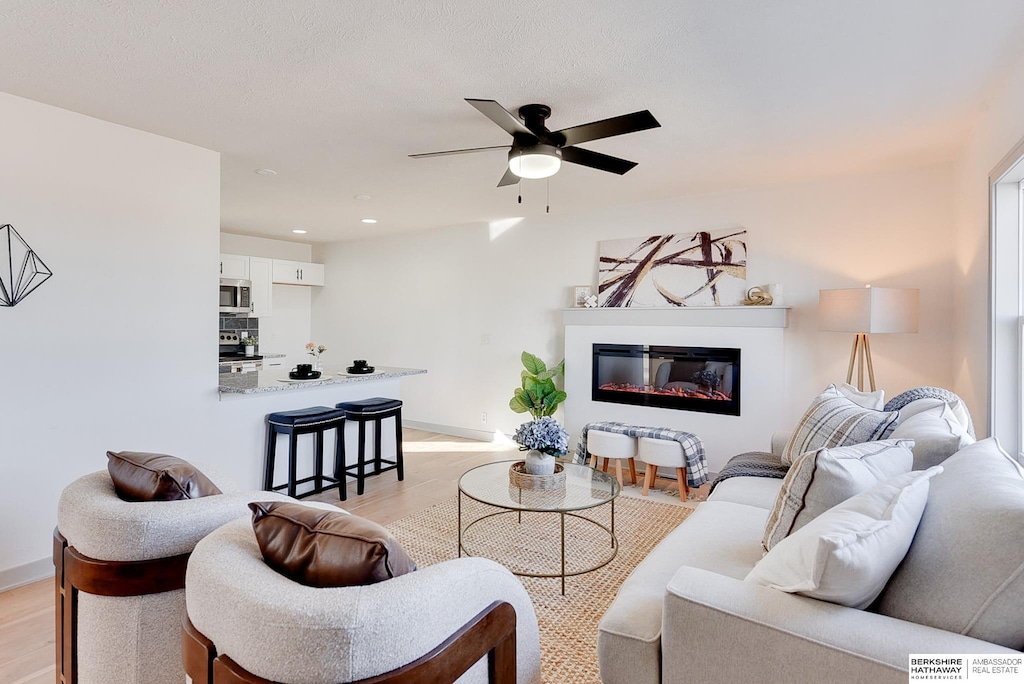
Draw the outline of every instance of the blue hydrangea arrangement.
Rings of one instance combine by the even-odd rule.
[[[522,451],[535,450],[554,456],[564,456],[568,451],[569,435],[561,425],[550,415],[522,424],[516,431],[513,438]]]

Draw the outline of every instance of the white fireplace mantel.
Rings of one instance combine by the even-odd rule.
[[[724,306],[714,307],[604,308],[577,308],[563,309],[563,324],[567,326],[589,325],[602,326],[671,326],[716,327],[787,328],[790,307],[772,306]]]

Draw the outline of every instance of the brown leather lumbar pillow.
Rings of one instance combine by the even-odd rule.
[[[368,520],[341,512],[333,512],[288,502],[253,502],[248,505],[253,512],[253,527],[265,562],[281,574],[304,585],[316,587],[339,587],[371,584],[415,571],[416,565],[385,528]]]
[[[199,498],[222,493],[220,489],[201,472],[188,462],[169,455],[127,451],[117,452],[108,451],[108,470],[118,496],[125,501],[169,501]]]

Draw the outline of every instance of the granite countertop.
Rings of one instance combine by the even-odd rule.
[[[377,366],[374,373],[355,375],[349,374],[342,368],[328,366],[318,380],[293,381],[288,378],[289,369],[279,368],[243,373],[222,373],[219,378],[219,392],[231,394],[260,394],[274,392],[297,390],[394,378],[427,373],[425,369]]]
[[[264,358],[283,358],[288,355],[281,353],[269,353],[271,352],[264,353],[260,352],[261,356]]]

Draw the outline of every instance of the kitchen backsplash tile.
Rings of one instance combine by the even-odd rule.
[[[254,317],[232,316],[220,316],[220,330],[225,331],[231,331],[238,334],[239,338],[243,338],[248,336],[259,337],[259,319]]]

